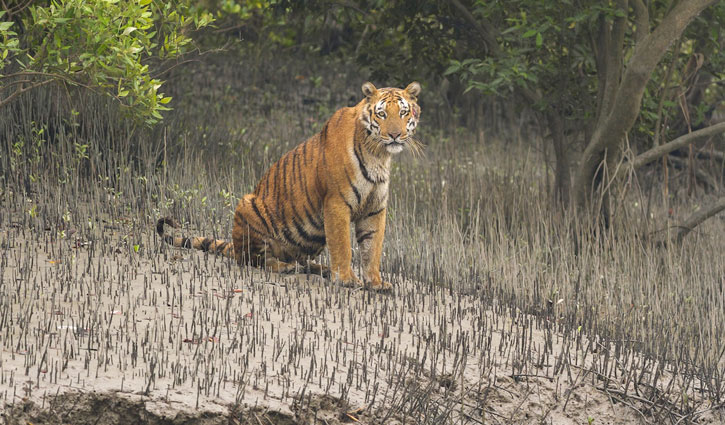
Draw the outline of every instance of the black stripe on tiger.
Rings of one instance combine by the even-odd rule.
[[[353,207],[346,199],[343,193],[339,190],[338,191],[338,192],[343,201],[347,206],[350,210],[351,211],[353,211],[354,208]]]
[[[306,221],[300,214],[296,209],[294,204],[291,204],[290,207],[292,214],[292,221],[295,226],[299,229],[301,225],[300,223],[305,223]]]
[[[178,246],[182,248],[189,249],[191,249],[193,244],[191,239],[187,237],[181,237],[181,240]],[[169,244],[173,246],[174,246],[174,238],[170,236],[164,236],[164,241]]]
[[[287,175],[287,171],[289,159],[291,155],[289,152],[288,154],[284,155],[282,162],[282,180],[283,186],[282,188],[284,192],[283,193],[283,197],[284,195],[286,199],[288,186]]]
[[[292,174],[294,178],[294,183],[301,183],[302,179],[302,172],[299,158],[301,154],[299,145],[294,151],[292,167]]]
[[[192,248],[192,242],[190,238],[186,237],[181,237],[175,238],[164,233],[164,225],[166,224],[174,228],[180,228],[181,226],[174,218],[168,217],[164,217],[157,220],[156,230],[158,234],[161,238],[163,242],[168,244],[172,246],[184,248],[188,249]],[[176,241],[178,238],[178,244]]]
[[[208,238],[204,238],[200,244],[200,249],[205,252],[207,252],[210,250],[210,246],[214,243],[216,243],[216,239]],[[227,246],[227,242],[223,242],[221,243],[216,245],[214,251],[215,252],[221,251]]]
[[[356,235],[356,237],[358,244],[359,244],[368,239],[371,239],[376,232],[375,230],[371,230],[371,231],[360,233],[362,234]]]
[[[280,195],[281,185],[279,181],[280,175],[281,174],[280,169],[280,163],[278,162],[273,165],[274,171],[274,195],[276,203],[276,210],[279,211],[280,207],[281,196]],[[281,221],[284,223],[284,220]]]
[[[357,200],[357,204],[360,205],[361,201],[361,195],[358,189],[354,184],[353,181],[350,176],[347,172],[347,170],[345,170],[345,174],[347,178],[349,184]]]
[[[365,164],[361,157],[361,156],[358,151],[358,146],[356,145],[353,150],[359,165],[359,167],[364,178],[371,183],[375,184],[376,182],[370,176],[367,169]]]
[[[235,218],[239,220],[241,224],[240,225],[262,236],[266,236],[267,234],[254,226],[247,220],[245,218],[239,211],[235,212]]]
[[[270,235],[273,233],[268,224],[267,221],[262,215],[259,209],[256,204],[257,199],[255,197],[251,202],[253,210],[264,226],[267,231]]]
[[[293,219],[292,222],[301,238],[308,242],[314,243],[318,246],[326,244],[326,238],[323,234],[322,236],[318,235],[312,235],[307,232],[304,228],[298,221]]]
[[[376,211],[371,212],[368,214],[367,214],[366,218],[369,217],[371,217],[379,214],[385,210],[385,208],[382,208]]]
[[[311,246],[298,239],[290,230],[289,226],[285,225],[281,227],[281,234],[283,238],[286,242],[301,248],[309,248],[316,249],[318,246]],[[280,217],[281,223],[287,223],[287,219],[284,207],[279,210]],[[294,216],[291,221],[295,223]],[[304,239],[304,236],[300,235],[300,237]]]
[[[164,225],[166,224],[174,228],[180,228],[181,226],[174,218],[170,217],[161,217],[157,222],[156,229],[159,236],[164,236]]]
[[[316,221],[316,219],[305,206],[303,206],[303,210],[308,221],[316,230],[324,230],[324,223],[319,223],[321,222]]]
[[[292,204],[290,207],[292,215],[291,221],[299,237],[298,239],[287,227],[283,228],[283,234],[287,241],[302,248],[312,248],[305,250],[310,252],[318,249],[320,244],[324,245],[326,240],[324,236],[310,235],[304,228],[303,224],[305,221],[299,214]],[[286,215],[284,210],[281,210],[282,220],[286,223]]]

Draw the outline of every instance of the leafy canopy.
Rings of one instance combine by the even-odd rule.
[[[190,4],[184,1],[155,2],[150,0],[54,0],[45,6],[31,6],[14,20],[7,20],[6,12],[0,12],[0,72],[8,72],[0,75],[0,107],[14,96],[30,88],[52,82],[60,82],[74,86],[79,86],[108,95],[118,101],[132,117],[153,124],[162,118],[160,112],[168,109],[167,105],[171,98],[158,91],[163,82],[153,76],[150,66],[154,61],[174,59],[191,48],[190,32],[209,24],[213,19],[209,13],[191,11]]]

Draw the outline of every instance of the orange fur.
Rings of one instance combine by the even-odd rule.
[[[379,269],[384,236],[391,156],[406,147],[418,150],[419,144],[413,138],[420,114],[417,97],[421,89],[419,83],[412,83],[404,89],[391,88],[377,89],[369,82],[361,87],[365,98],[355,106],[338,110],[325,124],[320,132],[281,157],[260,180],[253,193],[245,195],[239,202],[235,211],[233,233],[233,250],[223,241],[201,238],[163,238],[169,244],[213,251],[232,256],[241,264],[264,266],[279,272],[293,271],[296,263],[306,263],[328,246],[331,258],[331,276],[347,284],[359,285],[363,283],[352,273],[350,227],[353,223],[362,258],[364,284],[379,290],[391,289],[390,283],[382,281]],[[162,236],[164,223],[173,225],[170,219],[160,219],[156,229]],[[322,272],[322,267],[312,264],[311,271]]]

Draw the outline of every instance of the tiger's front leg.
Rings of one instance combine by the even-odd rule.
[[[334,280],[339,280],[348,285],[360,285],[360,281],[353,273],[351,262],[352,258],[350,234],[350,227],[351,219],[350,210],[342,198],[331,198],[325,199],[324,208],[324,227],[326,240],[331,258],[330,277]]]
[[[380,266],[386,219],[386,208],[383,209],[368,216],[357,222],[355,232],[361,256],[365,284],[370,286],[373,290],[389,290],[393,287],[390,283],[382,280],[380,272]]]

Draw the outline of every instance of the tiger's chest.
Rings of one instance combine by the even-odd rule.
[[[351,221],[356,222],[367,217],[376,212],[386,207],[388,194],[388,182],[376,184],[370,184],[366,182],[360,182],[361,192],[361,201],[351,212]]]
[[[353,222],[363,219],[373,213],[385,208],[387,204],[389,183],[390,163],[390,158],[372,158],[353,151],[351,155],[352,172],[346,175],[350,189],[346,201],[351,210],[351,218]]]

